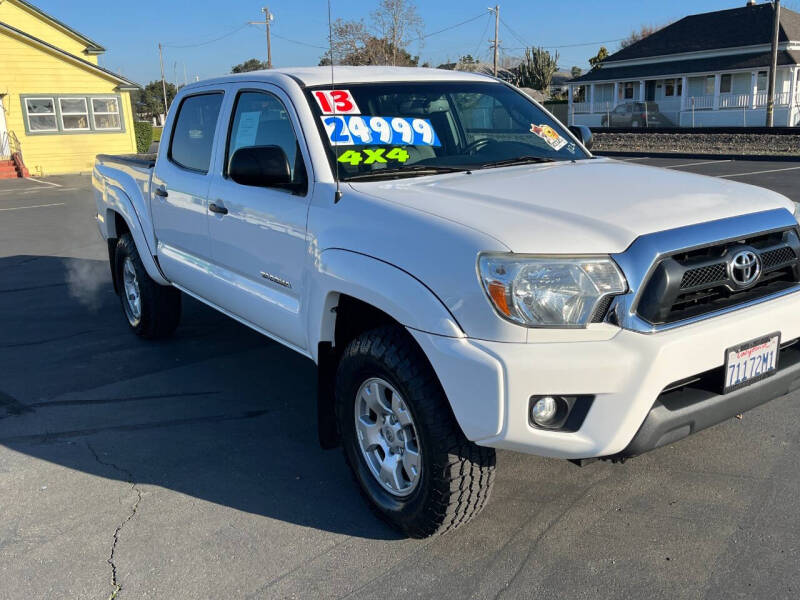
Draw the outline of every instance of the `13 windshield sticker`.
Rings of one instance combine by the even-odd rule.
[[[429,119],[394,117],[343,115],[321,116],[325,130],[332,145],[388,145],[441,146],[440,141]]]

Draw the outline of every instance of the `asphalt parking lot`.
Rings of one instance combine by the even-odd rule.
[[[582,468],[560,461],[500,452],[495,490],[487,509],[472,524],[444,537],[420,541],[400,538],[371,514],[355,489],[339,452],[320,450],[316,442],[314,366],[308,361],[190,299],[185,299],[182,324],[173,340],[147,343],[129,334],[110,284],[105,246],[96,233],[88,176],[67,176],[38,181],[0,181],[0,598],[108,599],[121,586],[117,598],[454,598],[676,599],[797,598],[800,593],[800,428],[800,391],[730,421],[622,465],[596,463]],[[800,202],[800,163],[628,158],[633,162],[707,174],[773,188]]]

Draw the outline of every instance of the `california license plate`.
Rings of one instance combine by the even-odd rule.
[[[778,367],[778,359],[780,347],[780,333],[774,333],[767,336],[740,345],[727,350],[725,357],[725,378],[724,393],[728,393],[757,382],[775,373]]]

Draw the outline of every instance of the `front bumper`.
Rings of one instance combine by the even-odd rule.
[[[722,396],[709,391],[708,397],[694,396],[695,408],[685,408],[676,415],[667,414],[657,403],[663,391],[674,383],[723,367],[725,349],[779,330],[785,343],[800,337],[800,292],[787,296],[690,325],[652,334],[642,334],[599,323],[586,330],[542,332],[537,341],[521,344],[450,338],[412,331],[436,371],[453,408],[454,414],[466,436],[481,445],[552,457],[575,459],[637,454],[672,441],[797,388],[800,366],[784,361],[776,375],[739,392]],[[575,432],[538,430],[529,424],[528,408],[531,395],[591,395],[596,397],[580,429]]]

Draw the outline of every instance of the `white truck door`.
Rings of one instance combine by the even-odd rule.
[[[306,225],[312,178],[308,174],[310,165],[296,114],[290,101],[279,88],[266,84],[253,84],[237,90],[225,127],[228,132],[227,142],[220,145],[209,196],[209,227],[214,265],[221,285],[215,287],[212,302],[295,348],[305,351],[307,346],[301,300],[303,296],[303,275],[307,249]],[[229,177],[228,168],[236,150],[275,145],[285,152],[291,174],[291,186],[273,187],[258,184],[242,185]]]
[[[169,280],[189,290],[202,294],[207,281],[207,271],[211,256],[207,211],[207,195],[212,178],[211,169],[216,147],[222,144],[215,141],[225,89],[212,88],[183,97],[176,112],[167,122],[161,142],[161,146],[152,181],[151,207],[160,265]]]

